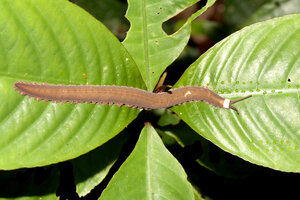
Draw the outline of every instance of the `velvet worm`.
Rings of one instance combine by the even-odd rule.
[[[81,103],[83,102],[97,104],[114,104],[119,106],[123,105],[145,109],[155,109],[166,108],[185,103],[195,101],[195,102],[202,101],[217,107],[227,109],[229,108],[234,110],[238,113],[238,109],[231,105],[235,103],[250,97],[251,95],[233,101],[220,96],[213,91],[205,87],[191,86],[173,89],[166,92],[153,93],[141,89],[123,86],[109,86],[87,85],[55,85],[30,83],[20,81],[15,83],[14,87],[23,95],[27,95],[36,99],[39,100],[59,102]]]

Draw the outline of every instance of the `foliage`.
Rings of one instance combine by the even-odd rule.
[[[238,104],[240,116],[233,111],[215,108],[202,102],[191,102],[166,110],[143,113],[138,109],[121,106],[40,102],[20,95],[13,90],[14,83],[19,80],[31,82],[46,82],[52,84],[123,85],[153,91],[161,75],[166,69],[184,50],[190,37],[194,20],[215,3],[215,0],[208,0],[204,6],[189,17],[176,32],[168,36],[162,29],[163,23],[186,8],[198,2],[198,0],[129,1],[126,16],[130,23],[130,27],[126,37],[122,43],[100,22],[76,5],[65,0],[48,1],[44,0],[0,0],[0,169],[9,171],[1,171],[0,180],[10,184],[0,186],[4,191],[0,191],[0,199],[33,199],[37,198],[56,199],[55,188],[59,184],[58,171],[64,171],[57,163],[70,160],[77,190],[72,192],[75,197],[88,195],[96,186],[103,183],[106,187],[99,199],[202,199],[197,185],[192,185],[187,177],[193,178],[167,149],[165,145],[180,145],[184,148],[199,143],[204,153],[195,159],[199,164],[225,177],[243,177],[252,172],[247,167],[248,162],[286,172],[300,172],[299,164],[300,124],[299,70],[300,14],[292,14],[251,25],[232,34],[215,45],[188,67],[173,88],[198,84],[208,87],[224,97],[235,99],[252,93],[253,97]],[[270,2],[263,1],[241,20],[236,16],[231,16],[233,5],[244,6],[236,1],[225,1],[229,8],[226,19],[228,24],[237,28],[280,15],[298,12],[299,5],[292,1],[283,1],[273,9],[267,6]],[[139,136],[133,135],[141,130],[125,129],[135,119],[145,122],[149,121],[148,115],[161,117],[157,124],[146,123]],[[104,18],[109,25],[109,11],[98,16],[94,5],[99,5],[91,0],[91,4],[73,0],[100,19]],[[224,150],[218,164],[211,161],[208,155],[211,142]],[[227,164],[225,151],[244,159],[235,163],[234,170]],[[134,143],[136,137],[136,145],[132,151],[125,155],[127,140]],[[119,155],[122,161],[113,176],[109,172],[116,163]],[[42,181],[36,181],[40,173],[47,169],[47,175]],[[109,28],[116,30],[119,26],[126,27],[124,20]],[[117,5],[121,10],[124,6],[114,1],[104,2],[108,5]],[[278,12],[278,7],[282,8],[287,5],[291,10],[284,12]],[[115,16],[121,16],[118,9],[114,9]],[[19,189],[13,190],[14,183],[18,183]],[[26,174],[25,178],[17,178],[21,174]],[[64,190],[56,194],[63,197]],[[26,184],[26,191],[21,189]],[[212,29],[219,27],[213,24]],[[205,33],[213,33],[206,29]],[[176,112],[176,117],[170,110]]]

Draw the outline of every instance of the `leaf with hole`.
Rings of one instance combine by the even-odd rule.
[[[182,27],[175,33],[171,35],[167,35],[162,28],[162,23],[186,8],[198,2],[200,0],[175,0],[171,1],[167,0],[153,1],[136,1],[128,0],[128,8],[126,16],[130,22],[131,26],[123,43],[126,48],[131,54],[138,66],[147,87],[147,91],[153,91],[161,75],[168,65],[170,65],[180,54],[186,45],[190,36],[191,28],[191,21],[193,20],[208,8],[214,4],[215,0],[208,0],[206,5],[201,9],[192,15]]]

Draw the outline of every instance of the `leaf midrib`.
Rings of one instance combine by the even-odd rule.
[[[147,129],[147,140],[146,138],[147,144],[147,155],[146,153],[147,157],[147,187],[148,199],[150,200],[152,199],[152,195],[151,180],[151,163],[150,165],[151,159],[151,141],[152,137],[151,139],[152,134],[151,132],[151,128],[148,124]]]
[[[148,36],[147,19],[147,13],[145,7],[145,0],[142,0],[142,6],[143,24],[143,30],[144,38],[143,36],[144,49],[143,47],[144,53],[144,59],[145,69],[146,83],[148,92],[151,87],[150,88],[149,71],[149,63],[148,46]]]
[[[255,95],[283,95],[292,93],[296,93],[299,92],[299,89],[295,87],[296,88],[292,88],[274,89],[258,89],[261,91],[252,91],[238,92],[234,92],[225,94],[219,94],[222,95],[224,97],[232,97],[248,95],[248,94]]]

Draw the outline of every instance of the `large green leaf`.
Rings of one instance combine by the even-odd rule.
[[[185,200],[194,199],[193,190],[182,167],[164,146],[161,140],[151,125],[147,124],[142,131],[140,137],[134,150],[111,180],[106,189],[104,190],[100,199],[122,199],[126,200],[131,199],[147,200],[156,199],[170,199],[174,200],[181,199]]]
[[[251,98],[238,103],[236,107],[240,110],[240,116],[231,110],[220,109],[203,103],[189,103],[172,108],[187,124],[203,136],[225,150],[253,163],[284,171],[300,172],[300,154],[299,150],[300,140],[300,99],[299,95],[300,81],[300,14],[296,14],[274,19],[250,26],[230,36],[216,45],[191,65],[178,82],[175,87],[183,85],[200,85],[207,86],[211,89],[215,89],[217,93],[226,98],[233,99],[251,94]]]
[[[167,0],[146,0],[136,1],[128,0],[128,8],[126,16],[132,25],[129,30],[126,38],[123,44],[132,55],[139,68],[147,87],[148,91],[152,91],[157,83],[159,78],[168,65],[172,63],[180,54],[186,45],[190,36],[191,28],[191,21],[201,14],[215,2],[215,0],[208,0],[206,6],[192,15],[182,27],[175,33],[171,35],[167,35],[162,28],[162,23],[186,8],[187,7],[193,5],[200,0],[175,0],[171,1]]]
[[[23,167],[30,167],[49,164],[73,158],[85,153],[104,143],[117,134],[137,116],[139,110],[125,107],[84,104],[76,105],[47,102],[41,102],[19,95],[12,87],[17,80],[44,82],[56,84],[73,84],[124,85],[141,88],[145,87],[135,64],[126,50],[112,34],[100,23],[80,8],[64,0],[49,1],[45,0],[0,0],[0,6],[0,137],[0,169],[13,169]]]

